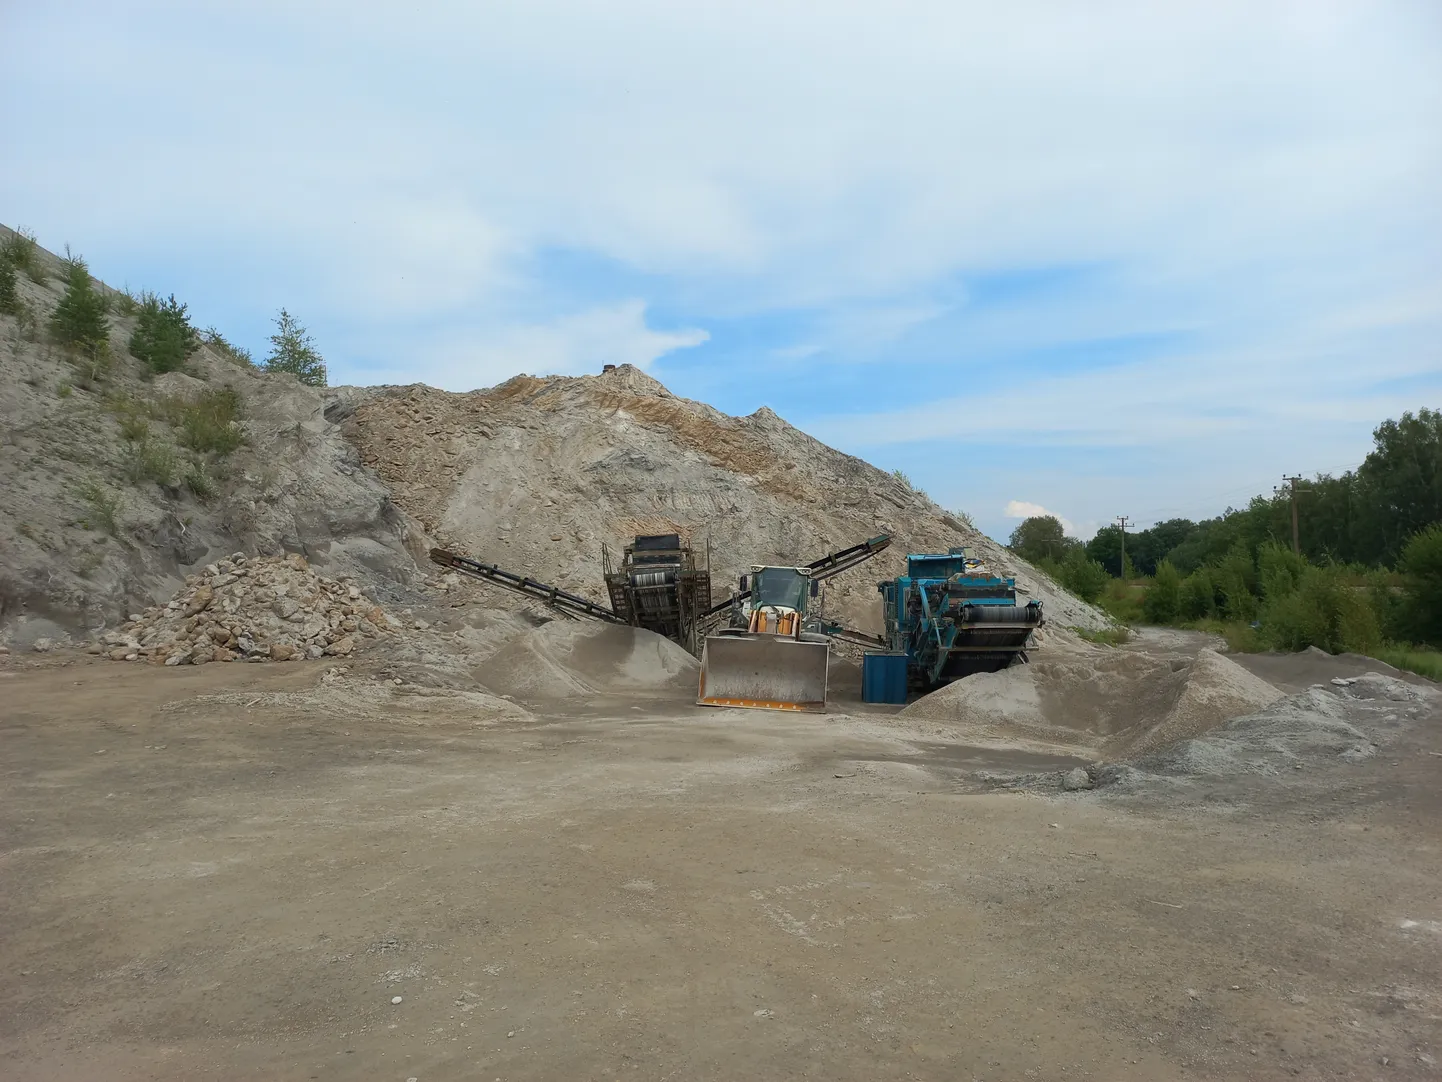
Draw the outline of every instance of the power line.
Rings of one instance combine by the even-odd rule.
[[[1126,577],[1125,535],[1127,526],[1133,524],[1129,521],[1128,516],[1123,515],[1117,517],[1116,521],[1120,528],[1121,548],[1120,576],[1124,581]]]

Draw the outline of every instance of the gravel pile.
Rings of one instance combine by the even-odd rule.
[[[302,555],[249,559],[241,552],[205,567],[201,574],[189,576],[183,589],[166,605],[132,615],[126,625],[101,636],[97,650],[112,659],[171,665],[237,661],[279,661],[349,655],[365,641],[399,629],[401,625],[347,580],[331,580],[315,573]]]

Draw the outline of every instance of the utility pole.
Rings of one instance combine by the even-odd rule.
[[[1120,576],[1125,582],[1125,567],[1126,563],[1125,552],[1125,533],[1127,526],[1132,524],[1126,515],[1122,516],[1118,516],[1116,521],[1120,528],[1121,548]]]
[[[1297,485],[1302,479],[1300,475],[1296,476],[1283,475],[1283,480],[1289,483],[1289,495],[1291,508],[1292,534],[1294,554],[1300,555],[1298,507],[1297,500]],[[1280,493],[1282,489],[1274,487],[1274,492]]]

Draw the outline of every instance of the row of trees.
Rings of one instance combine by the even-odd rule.
[[[156,374],[180,370],[201,344],[201,336],[189,322],[188,307],[172,295],[165,299],[149,292],[135,296],[104,291],[90,274],[85,260],[67,249],[63,264],[65,291],[50,317],[49,330],[56,343],[93,359],[108,354],[112,310],[136,317],[136,327],[127,343],[128,351]],[[289,372],[311,386],[326,386],[327,368],[306,328],[283,308],[275,319],[276,331],[270,338],[272,349],[261,365],[269,371]],[[0,311],[18,316],[25,310],[17,288],[17,270],[24,270],[39,282],[45,278],[34,236],[23,231],[10,235],[0,247]],[[230,356],[249,361],[248,355],[229,346],[213,329],[206,334],[207,341],[224,345]]]
[[[1359,468],[1336,477],[1322,473],[1298,487],[1301,554],[1291,550],[1291,508],[1287,495],[1257,496],[1246,506],[1200,522],[1177,518],[1125,536],[1125,567],[1121,530],[1109,525],[1087,542],[1067,536],[1056,517],[1028,518],[1013,531],[1009,543],[1013,551],[1046,569],[1071,590],[1089,601],[1107,603],[1117,615],[1167,623],[1212,619],[1245,623],[1279,649],[1311,644],[1334,648],[1360,648],[1361,643],[1389,639],[1442,645],[1442,412],[1424,408],[1381,423],[1374,431],[1374,448]],[[1134,593],[1121,585],[1147,578],[1143,611],[1134,613]]]

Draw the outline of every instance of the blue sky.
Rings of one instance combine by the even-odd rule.
[[[1138,521],[1212,514],[1297,472],[1338,471],[1364,458],[1375,422],[1442,399],[1442,4],[1426,1],[1233,3],[660,3],[68,3],[2,4],[0,222],[33,228],[48,248],[71,243],[106,281],[178,294],[198,321],[263,354],[269,319],[283,304],[310,326],[337,382],[425,382],[462,391],[519,373],[589,373],[608,361],[638,363],[680,393],[738,414],[766,405],[820,438],[912,479],[1001,538],[1032,508],[1055,511],[1084,536],[1119,513]]]

